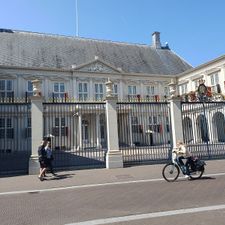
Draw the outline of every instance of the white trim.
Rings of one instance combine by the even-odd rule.
[[[142,214],[133,215],[117,217],[106,218],[79,222],[67,224],[64,225],[90,225],[109,224],[114,223],[131,221],[147,219],[163,217],[170,216],[186,214],[195,213],[205,212],[219,210],[224,210],[225,208],[225,204],[221,204],[223,205],[215,205],[203,207],[194,208],[190,208],[166,211],[157,212]]]
[[[53,188],[43,189],[36,189],[19,191],[1,192],[0,191],[0,196],[8,195],[21,194],[25,194],[35,192],[41,192],[39,193],[55,191],[78,189],[88,188],[97,187],[111,186],[116,185],[131,184],[144,183],[153,182],[164,181],[164,179],[162,178],[155,178],[153,179],[147,179],[128,181],[114,182],[91,184],[79,185],[64,187]],[[213,174],[206,174],[202,177],[207,176],[205,177],[221,176],[225,176],[225,173],[217,173]],[[177,179],[184,179],[184,177],[180,177]]]

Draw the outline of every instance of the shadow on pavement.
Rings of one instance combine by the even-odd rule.
[[[49,177],[51,176],[47,176],[45,179],[45,181],[55,180],[59,180],[71,178],[76,174],[62,174],[58,175],[58,174],[54,176]]]
[[[204,176],[199,179],[201,180],[206,180],[213,179],[217,179],[215,177],[205,176]]]

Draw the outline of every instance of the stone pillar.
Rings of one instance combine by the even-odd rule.
[[[177,147],[177,142],[178,140],[183,141],[183,131],[182,124],[181,105],[181,101],[180,97],[177,97],[177,93],[176,80],[172,79],[170,85],[169,83],[170,91],[170,100],[171,116],[172,134],[173,149]]]
[[[173,98],[171,99],[170,100],[171,116],[172,134],[173,147],[175,148],[177,147],[176,144],[178,140],[183,141],[183,131],[182,124],[181,107],[181,103],[180,98]]]
[[[106,168],[110,169],[113,168],[122,168],[123,166],[123,159],[121,151],[119,150],[118,137],[117,113],[116,109],[117,99],[117,98],[113,96],[112,95],[112,83],[113,82],[110,81],[106,82],[106,111],[107,131],[107,144],[108,150],[106,156]]]
[[[32,82],[33,84],[33,88],[34,96],[31,97],[31,121],[32,137],[31,135],[32,151],[31,156],[29,162],[29,173],[30,175],[39,173],[39,167],[40,169],[38,158],[38,148],[40,145],[43,138],[43,99],[41,96],[41,91],[40,86],[41,88],[41,82],[38,80],[36,80]]]

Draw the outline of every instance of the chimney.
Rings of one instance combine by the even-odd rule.
[[[157,31],[153,33],[152,36],[152,47],[156,48],[157,49],[161,49],[160,34],[160,32],[157,32]]]

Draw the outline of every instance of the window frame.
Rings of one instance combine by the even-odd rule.
[[[65,83],[63,82],[54,82],[53,85],[53,89],[54,97],[57,98],[64,98],[65,96],[66,91],[65,90]],[[63,90],[61,90],[61,87],[63,87]],[[58,87],[57,88],[57,89],[54,88]]]
[[[88,98],[88,83],[86,82],[79,82],[78,85],[78,97],[79,101],[86,101]],[[85,87],[86,85],[86,89]]]
[[[7,98],[13,97],[13,80],[9,80],[1,79],[0,82],[0,97]],[[8,88],[8,86],[10,83],[10,88]]]
[[[95,99],[96,101],[101,100],[103,100],[104,96],[104,87],[103,83],[95,83],[94,85]]]

